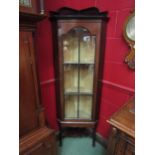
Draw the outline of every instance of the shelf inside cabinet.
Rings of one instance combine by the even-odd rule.
[[[93,93],[91,92],[65,92],[64,95],[93,95]]]
[[[65,62],[62,64],[67,65],[94,65],[94,62]]]
[[[91,119],[92,103],[92,98],[93,100],[92,96],[87,95],[83,96],[85,95],[81,95],[77,94],[79,95],[74,95],[70,96],[70,95],[65,96],[64,101],[65,99],[65,118],[71,118],[86,119]]]
[[[81,65],[83,66],[75,65],[76,66],[72,65],[68,65],[66,66],[65,64],[64,69],[64,92],[70,92],[87,93],[92,93],[93,91],[94,72],[94,65]]]

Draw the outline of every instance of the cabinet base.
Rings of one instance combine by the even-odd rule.
[[[69,122],[65,121],[58,121],[59,127],[59,145],[62,146],[62,135],[64,131],[65,128],[91,128],[92,130],[91,137],[92,135],[92,146],[95,147],[96,135],[96,128],[97,122],[79,122],[67,121]]]

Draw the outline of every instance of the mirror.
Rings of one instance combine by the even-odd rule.
[[[128,64],[129,68],[134,69],[135,67],[135,12],[133,12],[127,19],[124,25],[124,33],[123,31],[124,37],[130,47],[131,50],[130,50],[128,55],[126,56],[125,61]]]

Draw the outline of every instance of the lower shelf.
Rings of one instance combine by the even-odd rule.
[[[84,120],[86,121],[78,120],[80,121],[76,120],[67,120],[65,121],[59,121],[59,122],[61,125],[61,127],[84,127],[88,128],[91,127],[89,128],[95,127],[95,126],[97,122],[95,121],[88,121]]]
[[[92,146],[95,146],[96,133],[96,129],[97,121],[92,121],[84,120],[86,121],[82,120],[84,121],[80,120],[69,120],[61,121],[63,120],[58,120],[59,127],[60,133],[59,131],[59,136],[60,146],[62,146],[62,134],[64,130],[64,128],[70,127],[73,128],[92,128],[93,132],[92,130]]]

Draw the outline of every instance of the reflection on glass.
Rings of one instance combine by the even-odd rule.
[[[65,96],[65,118],[77,118],[77,110],[78,112],[77,107],[78,103],[76,102],[78,101],[77,96]]]
[[[81,65],[80,68],[80,92],[92,93],[93,91],[93,79],[94,73],[93,75],[94,69],[94,65]]]
[[[64,59],[64,63],[78,63],[78,38],[76,37],[66,36],[65,38],[64,36],[63,43],[63,47]]]
[[[129,38],[134,41],[135,41],[135,16],[133,16],[129,21],[126,27],[126,33]]]
[[[88,36],[83,36],[80,40],[80,62],[83,63],[94,63],[95,51],[95,36],[91,36],[87,35]]]
[[[63,47],[64,61],[64,63],[94,63],[95,54],[95,50],[96,36],[91,36],[88,30],[82,27],[77,27],[79,28],[74,28],[70,30],[67,34],[63,35],[63,39],[62,43]]]
[[[94,72],[95,50],[96,36],[91,36],[90,32],[86,29],[82,27],[77,27],[72,29],[67,33],[62,35],[62,42],[64,61],[64,89],[65,111],[65,118],[68,119],[76,119],[74,118],[83,119],[91,119],[92,109],[92,98],[91,94],[93,93],[93,84]]]
[[[79,109],[79,118],[84,119],[91,119],[92,109],[92,97],[90,96],[80,96]]]
[[[78,66],[74,65],[65,65],[64,68],[64,89],[65,93],[70,92],[78,92]]]

